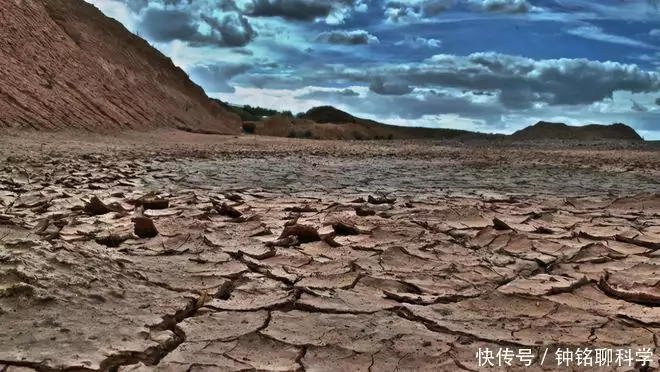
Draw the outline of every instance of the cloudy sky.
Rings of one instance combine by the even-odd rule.
[[[540,120],[560,121],[572,124],[624,122],[636,128],[646,139],[660,139],[660,0],[87,0],[108,15],[122,22],[129,30],[145,38],[186,71],[209,95],[237,104],[248,104],[298,112],[320,105],[332,104],[353,114],[392,124],[466,129],[507,134]]]

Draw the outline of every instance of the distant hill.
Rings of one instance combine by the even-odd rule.
[[[467,139],[504,137],[501,135],[487,134],[454,129],[415,127],[397,126],[385,124],[375,121],[356,117],[350,114],[331,106],[319,106],[311,109],[305,113],[298,114],[294,117],[289,114],[276,115],[255,123],[255,133],[266,135],[324,139],[409,139]]]
[[[581,126],[570,126],[563,123],[556,123],[540,121],[533,125],[513,133],[510,138],[516,140],[643,140],[643,138],[632,128],[624,124],[618,123],[610,125],[592,124]]]
[[[240,116],[249,128],[249,132],[269,136],[281,136],[322,139],[377,139],[456,139],[460,140],[475,139],[495,139],[521,141],[558,140],[625,140],[642,141],[643,139],[634,129],[624,124],[618,123],[610,125],[592,124],[581,126],[570,126],[563,123],[556,123],[541,121],[531,126],[518,131],[511,135],[491,134],[454,129],[418,127],[395,126],[357,117],[331,106],[319,106],[294,116],[290,111],[279,112],[275,110],[249,106],[238,106],[215,100],[224,107]]]
[[[363,122],[361,123],[377,123],[372,121],[357,118],[332,106],[318,106],[320,107],[315,107],[300,115],[300,118],[311,120],[318,123],[334,123],[338,124],[353,123]]]

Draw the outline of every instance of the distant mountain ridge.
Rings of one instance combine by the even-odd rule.
[[[242,108],[222,103],[242,117],[247,117],[251,127],[250,133],[267,135],[327,139],[504,139],[518,141],[561,140],[610,140],[643,141],[642,137],[632,128],[622,123],[617,123],[609,125],[593,124],[582,126],[570,126],[563,123],[555,123],[542,121],[509,135],[484,133],[455,129],[397,126],[357,117],[331,106],[319,106],[294,116],[288,111],[261,119],[255,116],[247,116]],[[246,106],[249,111],[269,114],[274,111]]]

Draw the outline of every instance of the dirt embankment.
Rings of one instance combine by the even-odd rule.
[[[185,73],[170,60],[142,39],[132,34],[118,22],[105,16],[93,6],[81,0],[0,0],[0,108],[0,128],[49,130],[82,129],[97,131],[114,131],[118,129],[131,129],[144,130],[159,127],[183,127],[198,131],[225,133],[238,133],[240,126],[239,118],[208,98],[201,88],[192,82]]]

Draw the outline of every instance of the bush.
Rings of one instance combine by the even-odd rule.
[[[314,137],[312,131],[310,130],[308,130],[304,132],[303,135],[304,138],[312,138]]]
[[[352,135],[355,140],[363,140],[364,138],[363,134],[359,131],[356,130],[352,132]]]
[[[290,138],[297,138],[298,136],[297,132],[293,131],[289,132],[289,133],[287,137]]]
[[[391,134],[388,134],[387,139],[389,140],[393,140],[394,138],[393,134],[389,133]]]
[[[248,122],[242,124],[242,128],[245,133],[251,134],[255,133],[256,127],[255,123]]]

